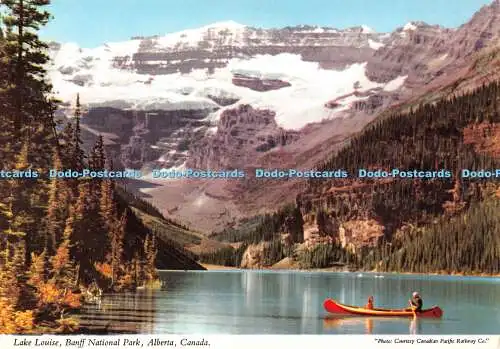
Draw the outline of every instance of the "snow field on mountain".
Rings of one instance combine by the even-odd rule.
[[[404,83],[405,77],[400,77],[385,85],[372,82],[365,75],[366,63],[353,64],[340,71],[320,69],[317,63],[303,61],[299,55],[285,53],[277,55],[258,55],[249,59],[234,58],[229,61],[227,67],[218,69],[210,75],[204,70],[195,70],[188,74],[175,74],[150,76],[138,74],[133,71],[113,68],[112,64],[114,57],[132,56],[139,46],[139,39],[122,43],[112,43],[93,49],[80,49],[76,44],[65,44],[53,55],[54,63],[48,70],[58,98],[68,102],[74,101],[76,94],[80,93],[82,103],[97,106],[106,106],[147,110],[217,109],[218,105],[207,96],[239,98],[238,104],[249,104],[256,108],[266,108],[276,112],[276,122],[286,129],[298,129],[309,123],[335,117],[339,111],[347,109],[352,100],[340,101],[346,104],[334,110],[323,107],[326,102],[342,95],[352,92],[354,83],[359,82],[361,91],[381,87],[391,91],[398,88]],[[289,82],[291,86],[272,91],[260,92],[234,85],[232,80],[235,73],[262,79],[278,79]],[[232,105],[213,112],[209,117],[217,121],[223,110],[236,107]],[[71,80],[84,80],[84,86],[79,85]]]
[[[370,48],[375,49],[373,50],[377,50],[380,49],[380,48],[386,46],[383,43],[377,42],[371,39],[368,39],[368,41]]]

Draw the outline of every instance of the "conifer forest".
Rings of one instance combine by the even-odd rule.
[[[0,333],[72,332],[79,326],[71,314],[80,307],[85,295],[108,290],[118,291],[137,287],[156,281],[157,242],[155,235],[145,227],[138,233],[141,223],[133,214],[125,201],[117,193],[116,183],[108,179],[50,179],[44,174],[43,169],[105,169],[113,166],[106,158],[101,137],[90,152],[83,151],[80,124],[81,110],[79,97],[75,96],[74,119],[62,127],[55,122],[54,114],[58,101],[50,98],[51,85],[47,81],[44,65],[48,62],[47,44],[39,39],[37,32],[51,18],[45,7],[50,3],[46,0],[2,1],[7,11],[0,36],[0,159],[3,168],[24,171],[41,171],[39,178],[13,178],[0,180],[0,252]]]

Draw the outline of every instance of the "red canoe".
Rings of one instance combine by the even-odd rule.
[[[371,316],[394,317],[412,317],[415,315],[413,311],[404,309],[394,310],[377,308],[371,309],[367,309],[363,307],[344,305],[337,302],[331,299],[326,299],[324,302],[324,307],[327,312],[335,314],[344,314],[363,316]],[[416,313],[417,317],[438,318],[442,317],[443,313],[442,309],[437,306],[428,309],[424,309],[423,311]]]

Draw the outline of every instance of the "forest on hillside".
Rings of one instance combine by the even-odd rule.
[[[373,124],[337,154],[323,164],[321,168],[344,168],[349,171],[362,167],[431,170],[448,169],[455,175],[451,180],[436,179],[376,181],[364,181],[363,185],[344,194],[335,191],[336,187],[355,183],[310,182],[308,191],[297,200],[303,213],[314,215],[321,229],[326,234],[332,234],[325,222],[343,222],[368,217],[376,219],[386,228],[385,235],[378,247],[372,250],[366,248],[358,257],[358,266],[371,269],[417,272],[439,272],[498,273],[500,269],[500,232],[498,202],[498,181],[493,178],[477,179],[465,179],[460,176],[461,169],[479,170],[500,168],[500,159],[492,139],[499,136],[495,133],[500,122],[500,83],[496,81],[463,95],[441,100],[436,103],[423,105],[407,114],[397,114]]]
[[[44,67],[48,63],[47,44],[39,39],[37,31],[48,22],[50,15],[46,10],[49,1],[39,0],[2,0],[3,20],[0,33],[0,161],[3,170],[17,173],[35,171],[43,174],[36,178],[1,178],[0,187],[0,333],[72,332],[78,329],[78,322],[70,315],[80,308],[86,294],[97,290],[118,291],[155,283],[157,277],[155,268],[158,242],[156,235],[141,222],[131,210],[126,193],[111,180],[94,178],[64,179],[49,178],[43,173],[48,169],[96,170],[111,169],[113,165],[107,161],[101,136],[89,153],[83,150],[80,132],[81,108],[79,98],[75,96],[74,118],[63,127],[55,122],[54,115],[58,102],[50,97],[51,89]]]
[[[448,179],[361,179],[351,178],[319,181],[310,180],[306,190],[297,197],[295,205],[284,211],[279,209],[275,214],[251,218],[235,228],[227,229],[219,238],[225,241],[242,241],[246,243],[276,239],[280,234],[289,231],[287,224],[300,214],[308,224],[317,224],[320,236],[331,236],[336,242],[289,254],[280,253],[284,248],[278,244],[272,245],[276,250],[274,263],[285,256],[292,256],[306,268],[321,268],[339,264],[358,269],[415,272],[476,273],[498,274],[500,270],[500,236],[499,183],[493,179],[460,179],[460,169],[480,170],[500,168],[498,149],[494,147],[500,118],[500,83],[492,82],[464,95],[441,100],[436,103],[422,105],[408,113],[395,114],[373,123],[349,141],[347,145],[318,167],[319,170],[343,169],[354,174],[359,168],[380,169],[385,170],[393,168],[428,171],[449,170],[455,175]],[[355,254],[338,244],[339,227],[345,222],[372,219],[384,226],[384,235],[376,246],[357,249]],[[226,264],[239,258],[229,256],[228,250],[202,255],[201,260],[219,261]],[[242,252],[234,251],[235,256]]]

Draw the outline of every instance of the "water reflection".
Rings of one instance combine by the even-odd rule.
[[[409,326],[410,332],[410,334],[415,335],[417,335],[419,331],[418,330],[418,324],[419,322],[417,317],[415,316],[410,322],[410,328]]]
[[[373,320],[370,318],[366,318],[365,321],[366,334],[372,334],[373,332]]]
[[[500,309],[500,282],[461,279],[412,276],[386,275],[382,278],[367,274],[245,271],[241,272],[161,272],[161,277],[166,285],[166,290],[147,291],[125,294],[105,295],[100,304],[86,306],[81,317],[81,324],[100,328],[109,326],[116,330],[126,330],[144,333],[257,334],[314,334],[321,333],[360,334],[364,333],[397,334],[411,333],[426,334],[447,334],[452,333],[475,334],[497,334]],[[325,298],[329,297],[347,304],[364,305],[368,296],[375,295],[375,307],[398,308],[406,306],[406,302],[412,290],[419,290],[424,297],[425,308],[437,303],[444,311],[443,320],[420,319],[415,322],[408,318],[327,318],[322,305]]]
[[[364,334],[373,334],[374,319],[369,317],[365,318],[357,317],[328,317],[323,320],[323,326],[327,329],[340,329],[343,327],[347,328],[348,327],[364,327]]]
[[[286,274],[282,274],[278,275],[279,280],[280,292],[280,296],[279,300],[280,306],[280,312],[281,314],[286,312],[288,307],[288,303],[291,295],[290,296],[290,291],[294,289],[295,289],[293,279],[291,278]]]
[[[408,319],[399,319],[376,317],[336,316],[328,316],[323,319],[323,326],[326,331],[335,333],[344,332],[351,333],[352,329],[356,333],[373,334],[377,332],[374,330],[375,324],[382,326],[396,326],[402,323],[408,324]],[[357,332],[359,328],[361,331]]]
[[[314,314],[312,314],[311,299],[311,290],[310,286],[308,285],[309,287],[306,287],[303,292],[302,298],[301,321],[301,333],[305,333],[307,327],[310,323],[310,321],[309,317]]]
[[[126,293],[118,295],[109,295],[105,294],[100,301],[94,304],[85,305],[79,318],[80,325],[91,330],[97,330],[105,328],[118,332],[145,333],[151,333],[154,331],[156,310],[155,297],[152,296],[152,291],[145,291],[133,293]]]

